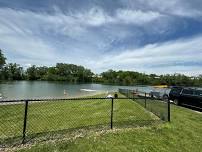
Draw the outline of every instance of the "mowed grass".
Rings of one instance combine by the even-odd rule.
[[[108,151],[113,152],[132,151],[143,152],[148,151],[148,152],[152,151],[157,152],[157,151],[166,152],[202,152],[202,114],[182,107],[171,105],[171,122],[152,127],[148,127],[129,129],[124,129],[106,133],[102,134],[95,134],[90,136],[86,136],[82,138],[77,138],[73,140],[67,140],[61,141],[51,142],[44,144],[38,144],[28,149],[22,149],[19,151],[28,151],[32,152],[37,151],[49,152],[54,151],[69,151],[73,152],[82,151],[98,151],[102,152]]]
[[[27,136],[36,134],[37,133],[46,133],[55,132],[63,130],[74,129],[82,128],[90,126],[105,126],[105,130],[110,128],[111,104],[111,99],[99,99],[97,100],[80,100],[64,101],[60,101],[29,103],[28,109],[27,124]],[[146,110],[134,101],[125,99],[115,99],[114,102],[114,107],[113,111],[114,117],[113,116],[114,127],[132,125],[144,125],[145,122],[158,119],[158,118]],[[21,138],[22,134],[24,115],[24,104],[17,105],[0,105],[0,143],[3,144],[5,140],[10,139],[9,142],[12,142],[12,138],[18,137]],[[105,97],[102,95],[98,96],[93,97]]]
[[[145,103],[145,99],[141,99],[143,98],[139,99],[135,99],[137,103],[138,103],[143,107],[144,107],[149,111],[153,113],[163,120],[167,121],[168,119],[168,107],[167,102],[159,100],[153,99],[146,99],[146,101]]]

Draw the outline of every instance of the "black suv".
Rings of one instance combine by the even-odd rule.
[[[182,87],[173,87],[170,92],[169,95],[169,99],[173,101],[176,105],[181,105],[190,106],[190,107],[202,109],[202,90],[190,88]]]

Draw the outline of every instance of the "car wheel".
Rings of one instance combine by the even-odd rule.
[[[163,100],[166,101],[169,99],[168,95],[166,94],[163,95]]]
[[[173,101],[175,105],[179,105],[179,100],[178,99],[174,99],[174,101]]]

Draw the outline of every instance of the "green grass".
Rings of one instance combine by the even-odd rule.
[[[81,101],[77,100],[69,101],[60,101],[29,103],[28,109],[27,126],[27,140],[30,137],[34,137],[39,135],[43,136],[46,134],[50,135],[52,133],[60,132],[66,130],[67,132],[78,129],[87,127],[102,128],[106,129],[110,129],[111,102],[111,99],[105,99],[103,100],[89,100]],[[21,140],[23,124],[24,106],[23,104],[19,105],[0,105],[0,144],[11,143],[12,145],[12,141],[18,142]],[[123,99],[114,100],[114,127],[117,127],[135,125],[140,126],[146,125],[146,123],[159,118],[147,111],[137,103],[131,100]],[[99,95],[94,97],[100,97]]]
[[[202,114],[194,112],[194,111],[180,107],[172,105],[171,108],[171,122],[163,124],[153,127],[148,127],[129,129],[124,129],[106,133],[98,134],[94,133],[93,135],[87,136],[80,138],[76,138],[73,140],[68,140],[52,142],[44,144],[38,144],[34,146],[29,149],[23,149],[19,151],[41,151],[45,152],[52,151],[112,151],[116,152],[129,151],[143,151],[141,152],[150,151],[157,151],[176,152],[180,151],[185,152],[200,152],[202,149]]]
[[[28,141],[28,148],[8,148],[8,150],[31,151],[31,152],[40,151],[46,152],[53,151],[115,151],[166,151],[200,152],[202,148],[202,114],[182,107],[171,105],[171,122],[155,125],[143,126],[147,124],[143,121],[157,120],[156,116],[147,111],[139,104],[130,100],[116,100],[114,103],[114,124],[115,129],[111,132],[110,128],[110,116],[111,104],[108,100],[100,101],[87,101],[65,101],[46,103],[35,103],[29,105],[28,116],[28,137],[38,133],[42,133],[42,140],[33,145],[33,143]],[[7,105],[5,106],[0,106],[0,127],[2,143],[6,137],[21,136],[24,105]],[[160,103],[154,102],[148,102],[147,106],[150,110],[156,107],[161,114],[165,107]],[[91,128],[83,129],[87,127],[95,126],[96,129],[100,125],[105,126],[104,130],[96,130]],[[47,142],[47,132],[55,134],[59,134],[52,139],[52,136]],[[134,127],[136,125],[145,127]],[[123,128],[124,124],[127,128]]]
[[[168,107],[167,103],[164,102],[160,100],[152,99],[146,99],[146,106],[145,103],[145,99],[136,99],[136,102],[140,104],[143,107],[147,106],[146,107],[146,109],[151,112],[153,113],[163,120],[167,121],[167,117],[168,118],[167,116],[169,114],[167,113],[168,111]]]

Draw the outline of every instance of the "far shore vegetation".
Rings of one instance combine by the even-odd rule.
[[[6,63],[6,58],[0,49],[0,80],[4,81],[10,80],[8,81],[17,80],[34,80],[57,81],[64,81],[72,83],[92,83],[90,82],[99,83],[113,84],[124,85],[160,85],[183,86],[202,86],[202,74],[194,77],[187,76],[182,74],[171,74],[173,75],[167,74],[163,75],[149,74],[141,73],[133,71],[124,71],[118,70],[120,71],[109,70],[100,74],[94,74],[91,70],[84,67],[72,64],[58,63],[54,66],[50,67],[44,66],[37,66],[33,65],[29,68],[25,69],[18,64],[14,63]]]

